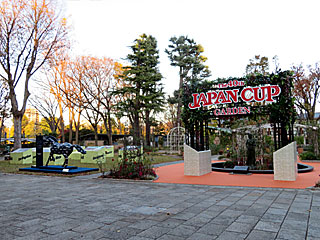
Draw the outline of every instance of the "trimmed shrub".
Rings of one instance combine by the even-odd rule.
[[[313,152],[307,151],[300,154],[300,159],[303,160],[316,160],[317,158],[316,156]]]

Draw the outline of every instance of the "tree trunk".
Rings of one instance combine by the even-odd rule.
[[[21,142],[22,118],[26,109],[26,106],[27,100],[30,95],[29,91],[28,90],[28,83],[30,76],[27,72],[24,93],[23,105],[21,109],[22,110],[18,110],[18,103],[15,92],[12,79],[10,74],[8,74],[8,83],[10,91],[9,92],[9,96],[11,103],[11,110],[14,122],[14,149],[22,148],[21,147]]]
[[[54,119],[50,119],[50,116],[49,118],[45,118],[45,119],[49,126],[52,133],[55,133],[56,131],[56,125]]]
[[[60,125],[61,139],[62,143],[65,142],[65,138],[64,127],[63,110],[61,103],[58,101],[59,106],[60,118]]]
[[[287,130],[284,124],[285,123],[281,123],[281,140],[282,144],[281,147],[283,147],[287,145],[288,145],[288,135]]]
[[[21,133],[22,115],[20,114],[16,115],[13,116],[14,124],[14,149],[22,148],[21,147]]]
[[[75,144],[79,144],[79,131],[80,123],[79,122],[77,123],[74,119],[75,133]]]
[[[150,146],[150,116],[149,118],[150,112],[148,111],[147,110],[145,118],[146,128],[146,146]]]
[[[124,132],[122,132],[122,128],[120,118],[117,118],[119,127],[119,134],[124,134]]]
[[[180,74],[179,90],[179,95],[177,111],[177,118],[176,127],[181,126],[181,114],[182,100],[183,84],[183,80],[182,71],[180,68],[180,72],[179,76]]]
[[[94,126],[94,130],[95,140],[95,146],[98,146],[98,126],[96,126],[98,125]]]
[[[76,121],[74,122],[75,128],[75,144],[79,144],[79,134],[80,124],[80,120],[81,110],[78,114],[78,118],[76,123]]]
[[[73,133],[72,129],[73,127],[72,120],[69,124],[69,138],[68,142],[71,143],[72,143]]]
[[[4,116],[2,116],[1,120],[0,133],[0,141],[1,143],[3,129],[4,125]]]
[[[140,144],[140,132],[139,117],[139,113],[136,111],[134,114],[134,120],[133,124],[134,122],[133,129],[133,144],[137,146],[141,145]]]
[[[72,112],[70,111],[73,111],[69,109],[69,141],[68,139],[69,143],[72,143],[73,133],[73,124],[74,116]]]
[[[108,126],[107,130],[109,142],[109,145],[112,145],[113,144],[112,137],[112,129],[111,114],[109,109],[107,114],[109,115],[107,116],[108,122]]]

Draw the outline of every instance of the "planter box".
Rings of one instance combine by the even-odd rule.
[[[96,164],[98,160],[103,162],[104,163],[106,162],[105,153],[105,148],[101,146],[97,147],[98,146],[90,146],[92,147],[88,147],[84,150],[86,150],[86,154],[83,154],[83,156],[81,156],[81,163],[94,163]]]
[[[32,157],[33,161],[32,159],[33,163],[36,163],[36,148],[32,148]]]
[[[65,159],[63,155],[60,155],[54,154],[55,161],[51,161],[47,164],[50,165],[62,165],[64,163]],[[50,148],[43,148],[43,165],[45,165],[46,164],[50,154]]]
[[[10,160],[10,164],[32,164],[32,149],[30,148],[20,148],[10,153],[12,160]]]
[[[80,161],[83,156],[83,154],[79,152],[78,152],[76,148],[73,148],[73,152],[70,154],[69,159],[75,160],[79,160]],[[82,145],[81,148],[85,149],[84,145],[83,147]]]
[[[105,149],[105,155],[106,159],[108,156],[108,158],[110,157],[114,157],[114,146],[112,145],[106,145],[102,147],[106,148]]]
[[[76,151],[72,151],[74,152],[70,154],[69,159],[75,160],[79,160],[80,161],[82,156],[85,155],[81,153]]]

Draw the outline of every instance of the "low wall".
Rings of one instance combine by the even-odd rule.
[[[212,172],[211,165],[211,152],[210,150],[206,151],[201,151],[199,152],[189,146],[185,144],[184,145],[184,175],[195,176],[199,176]]]
[[[278,150],[273,153],[273,158],[274,176],[274,180],[287,181],[296,181],[297,175],[298,177],[297,162],[297,151],[296,142],[293,142]]]

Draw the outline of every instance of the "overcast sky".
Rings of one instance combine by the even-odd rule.
[[[167,93],[171,93],[178,88],[178,68],[171,67],[167,55],[163,52],[168,45],[170,37],[174,36],[187,35],[204,47],[204,54],[208,59],[207,64],[212,73],[212,80],[221,77],[240,77],[244,75],[245,68],[251,58],[258,54],[269,58],[272,70],[272,56],[278,55],[281,69],[289,69],[294,64],[304,63],[305,65],[314,64],[320,61],[320,35],[319,31],[320,17],[318,12],[320,8],[320,1],[303,0],[299,1],[274,0],[226,0],[222,1],[206,0],[73,0],[65,0],[64,10],[69,22],[73,26],[72,37],[74,41],[73,54],[78,54],[109,57],[122,62],[130,51],[129,46],[143,33],[152,35],[157,39],[160,56],[160,70],[164,78],[163,82]]]

